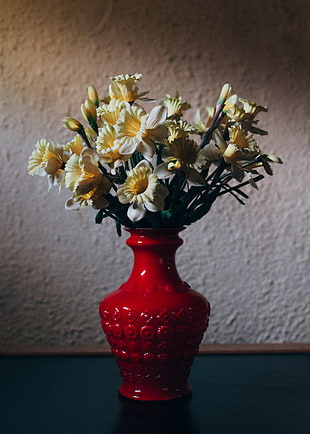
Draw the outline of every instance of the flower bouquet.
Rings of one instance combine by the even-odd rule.
[[[177,93],[173,96],[167,94],[159,104],[146,96],[148,92],[139,90],[138,84],[142,74],[113,76],[106,95],[101,100],[95,87],[91,84],[87,89],[87,99],[81,106],[81,112],[88,126],[84,127],[80,121],[70,117],[63,119],[64,126],[77,134],[65,145],[53,140],[42,139],[38,141],[29,159],[28,170],[31,175],[47,176],[49,187],[56,185],[72,190],[72,195],[66,202],[66,209],[79,209],[89,206],[97,209],[96,222],[101,223],[107,216],[115,220],[118,234],[121,234],[121,227],[132,228],[181,228],[189,225],[207,214],[216,198],[231,193],[242,205],[248,196],[243,189],[247,184],[257,189],[257,184],[264,176],[258,170],[262,168],[268,175],[272,175],[271,163],[282,163],[279,157],[261,152],[254,136],[268,134],[258,126],[257,114],[268,109],[232,94],[230,85],[225,84],[215,105],[208,107],[202,114],[198,108],[191,121],[184,119],[184,113],[192,106]],[[154,106],[149,110],[145,109],[146,104]]]

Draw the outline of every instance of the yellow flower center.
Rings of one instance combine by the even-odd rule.
[[[182,166],[181,162],[178,160],[174,159],[171,161],[169,161],[168,166],[168,170],[170,171],[179,170]]]
[[[183,165],[194,165],[197,160],[197,155],[199,150],[195,142],[189,139],[185,138],[186,139],[179,139],[170,144],[169,146],[171,150],[172,157],[168,159],[172,161],[177,160],[179,165],[181,161]]]
[[[141,204],[153,200],[157,185],[157,177],[152,172],[150,168],[146,167],[139,167],[132,170],[128,176],[122,189],[122,192],[127,198],[130,203],[136,203]]]
[[[131,186],[131,190],[133,194],[137,195],[143,193],[147,189],[148,185],[148,179],[146,178],[141,178],[143,179],[139,179],[135,180]]]
[[[131,116],[132,117],[128,118],[127,131],[126,131],[128,136],[133,137],[135,137],[138,133],[140,130],[141,126],[141,122],[138,118]]]

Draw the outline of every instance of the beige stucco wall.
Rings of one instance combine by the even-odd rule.
[[[182,233],[185,243],[177,256],[181,276],[195,288],[208,296],[213,308],[206,342],[293,342],[310,340],[309,229],[310,206],[309,193],[309,59],[307,51],[309,44],[309,8],[304,0],[223,0],[219,2],[208,0],[152,0],[101,0],[85,1],[1,0],[1,173],[1,240],[0,345],[25,344],[96,344],[104,341],[97,314],[98,304],[106,293],[116,288],[127,278],[131,268],[131,253],[125,245],[125,236],[118,238],[112,221],[100,226],[94,224],[95,211],[71,212],[63,210],[68,193],[58,194],[56,189],[47,193],[47,179],[30,177],[26,170],[28,158],[36,141],[43,136],[64,142],[72,136],[61,125],[60,119],[68,115],[80,117],[79,107],[85,98],[85,87],[92,82],[104,93],[110,76],[122,73],[143,72],[143,89],[151,89],[151,95],[158,98],[178,90],[194,107],[212,105],[223,83],[229,82],[239,95],[269,107],[269,113],[261,115],[261,126],[269,130],[269,136],[260,138],[261,147],[282,157],[286,164],[274,168],[276,176],[263,180],[259,192],[250,190],[250,198],[245,208],[228,196],[218,201],[209,215]]]

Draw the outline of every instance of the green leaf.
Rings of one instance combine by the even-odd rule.
[[[102,209],[100,209],[97,214],[95,218],[95,223],[97,224],[101,224],[104,217],[104,210]]]
[[[122,235],[121,228],[121,224],[119,220],[116,220],[115,222],[116,226],[116,230],[119,237],[120,236]]]

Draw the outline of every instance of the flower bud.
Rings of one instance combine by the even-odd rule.
[[[87,88],[87,92],[88,98],[94,105],[94,106],[98,108],[99,106],[99,97],[96,89],[95,86],[91,85],[90,84]]]
[[[96,122],[97,118],[97,114],[95,105],[93,103],[90,99],[87,99],[84,104],[81,105],[81,111],[84,118],[88,123]]]
[[[217,105],[221,105],[224,104],[229,95],[231,90],[231,87],[228,83],[224,84],[220,93],[217,103]]]
[[[64,127],[72,131],[79,132],[83,130],[83,126],[79,121],[75,119],[70,117],[67,117],[62,120]]]
[[[283,164],[283,162],[280,158],[275,155],[270,154],[266,154],[263,156],[265,156],[267,160],[273,163],[276,163]]]

